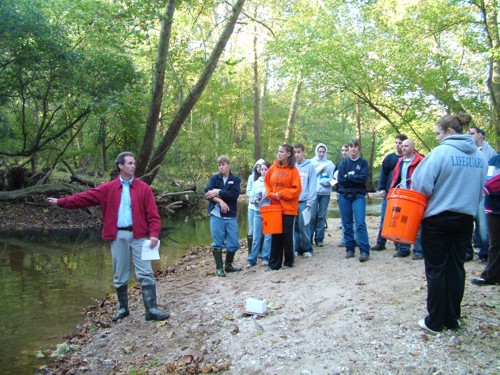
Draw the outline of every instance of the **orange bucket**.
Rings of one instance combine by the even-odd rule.
[[[411,190],[400,188],[395,189],[390,189],[387,199],[387,203],[383,226],[381,235],[386,239],[405,244],[415,244],[420,224],[427,205],[427,197],[421,193]]]
[[[283,233],[282,218],[282,209],[281,205],[271,205],[267,206],[260,206],[260,212],[262,219],[262,226],[264,234],[278,234]]]

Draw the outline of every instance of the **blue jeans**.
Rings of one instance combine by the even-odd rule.
[[[221,218],[211,215],[210,218],[210,228],[212,239],[212,247],[215,249],[221,250],[225,248],[230,252],[235,252],[239,249],[238,226],[236,217],[226,218]]]
[[[340,193],[338,202],[340,210],[344,237],[346,244],[346,252],[354,252],[356,245],[356,241],[354,235],[354,222],[356,229],[356,237],[361,253],[369,254],[370,247],[365,219],[366,213],[366,200],[365,195],[362,194]]]
[[[379,231],[377,237],[377,245],[385,245],[387,241],[381,234],[383,227],[387,204],[387,200],[385,197],[382,201],[381,209],[380,226]]]
[[[247,235],[248,236],[252,236],[253,230],[253,226],[255,213],[256,211],[252,209],[249,208],[248,211],[248,225],[249,229]]]
[[[254,211],[253,234],[253,240],[252,247],[249,257],[248,255],[247,263],[254,265],[257,263],[257,259],[261,248],[262,238],[264,239],[262,246],[262,261],[266,261],[269,262],[270,253],[271,249],[271,243],[272,235],[269,234],[265,235],[263,234],[262,223],[262,219],[260,211]]]
[[[312,207],[310,228],[311,232],[311,239],[314,237],[315,242],[318,243],[323,242],[324,238],[325,226],[327,214],[328,205],[330,200],[330,194],[325,195],[317,195],[316,203]]]
[[[422,246],[421,237],[421,233],[422,229],[420,225],[417,235],[417,238],[413,248],[414,255],[423,256]],[[399,253],[409,254],[411,250],[411,245],[407,244],[400,244],[396,243],[396,247],[397,245]]]
[[[486,214],[484,208],[484,196],[480,201],[479,205],[475,220],[477,232],[479,240],[480,251],[479,252],[478,257],[485,260],[488,256],[489,243],[489,239],[487,227]]]
[[[295,222],[294,237],[294,250],[300,255],[306,252],[312,253],[313,251],[311,244],[311,232],[310,227],[311,221],[306,225],[304,225],[304,220],[302,212],[306,209],[307,202],[299,202],[298,217]]]

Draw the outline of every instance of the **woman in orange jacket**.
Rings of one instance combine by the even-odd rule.
[[[295,160],[293,147],[288,144],[282,144],[279,148],[277,159],[269,169],[265,177],[266,194],[273,204],[280,204],[282,208],[283,232],[279,234],[273,234],[272,238],[271,251],[269,265],[266,271],[278,270],[283,266],[284,269],[293,267],[294,257],[294,248],[293,243],[295,219],[298,214],[298,201],[301,191],[301,182],[299,172],[295,165]]]

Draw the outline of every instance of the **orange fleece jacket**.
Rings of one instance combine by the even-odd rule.
[[[287,165],[279,165],[276,159],[273,164],[269,169],[264,180],[266,191],[266,195],[270,198],[275,199],[275,193],[278,193],[279,201],[281,204],[284,215],[289,215],[298,216],[298,200],[302,189],[300,175],[298,169],[295,167],[291,168]]]

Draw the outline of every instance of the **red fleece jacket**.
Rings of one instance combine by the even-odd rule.
[[[111,181],[103,183],[99,187],[67,197],[58,199],[57,204],[61,207],[71,209],[75,209],[101,205],[103,218],[103,222],[102,238],[105,240],[115,240],[117,233],[118,212],[120,204],[122,191],[122,186],[119,177]],[[130,186],[130,195],[132,207],[133,233],[133,238],[158,237],[161,229],[161,221],[151,187],[135,177]]]

